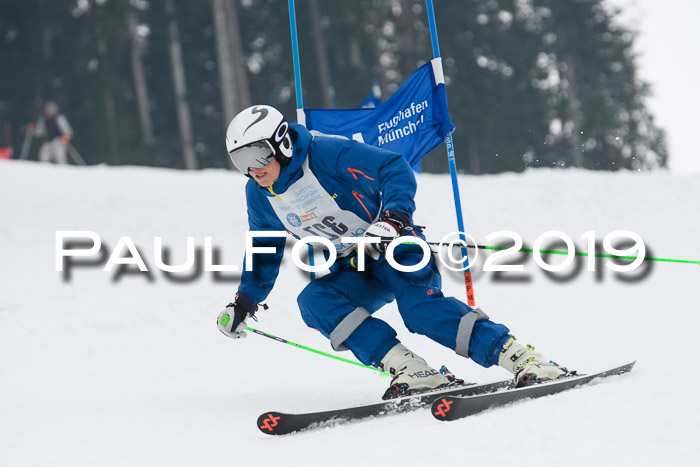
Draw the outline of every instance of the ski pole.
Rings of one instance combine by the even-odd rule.
[[[287,344],[313,353],[362,367],[376,371],[385,376],[390,376],[389,372],[380,370],[380,369],[372,366],[368,366],[356,361],[344,358],[302,345],[288,340],[250,327],[246,327],[246,330],[265,337],[272,339],[281,343]]]
[[[76,163],[77,165],[81,165],[86,166],[87,164],[72,144],[70,141],[67,145],[68,152]]]
[[[696,264],[700,265],[700,261],[667,258],[645,257],[644,261],[670,262],[690,264]],[[512,247],[505,247],[482,245],[470,245],[466,244],[467,248],[476,248],[484,250],[505,250]],[[638,258],[635,256],[621,256],[602,253],[597,253],[591,256],[602,258],[609,258],[628,259],[633,260]],[[456,244],[458,243],[452,244],[445,242],[426,242],[427,244],[432,246],[463,247],[465,244]],[[568,251],[552,250],[539,249],[540,253],[550,254],[569,255]],[[518,252],[534,253],[534,249],[522,248]],[[574,256],[589,256],[588,252],[574,252]]]
[[[27,126],[27,130],[25,136],[19,158],[20,160],[24,160],[27,158],[31,145],[33,139],[34,131],[34,126],[35,125],[31,124]]]

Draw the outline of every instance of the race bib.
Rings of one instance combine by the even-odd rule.
[[[285,193],[276,197],[267,197],[277,216],[288,231],[299,237],[320,236],[329,239],[335,246],[339,257],[343,257],[350,253],[356,244],[341,242],[341,237],[359,237],[363,235],[370,224],[352,212],[341,209],[330,194],[324,189],[310,169],[307,157],[302,166],[303,176],[288,188]]]

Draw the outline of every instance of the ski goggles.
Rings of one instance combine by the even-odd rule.
[[[263,140],[242,147],[234,150],[229,153],[232,162],[237,169],[245,175],[248,175],[250,168],[260,169],[268,165],[274,156],[275,152],[269,141]]]

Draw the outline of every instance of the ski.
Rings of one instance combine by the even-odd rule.
[[[446,394],[434,400],[432,404],[431,411],[435,418],[442,421],[451,421],[473,415],[492,408],[501,407],[517,401],[541,397],[557,393],[587,384],[596,379],[630,372],[636,361],[615,368],[589,375],[572,376],[552,381],[519,388],[508,389],[503,391],[486,394],[467,395],[461,394]]]
[[[429,407],[436,398],[451,396],[471,396],[490,393],[512,386],[514,381],[510,379],[505,381],[483,384],[466,383],[457,387],[434,390],[380,402],[319,412],[294,414],[274,411],[266,412],[258,417],[257,426],[263,433],[271,435],[283,435],[307,429],[338,425],[339,424],[369,418],[403,413]]]

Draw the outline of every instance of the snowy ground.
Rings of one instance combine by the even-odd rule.
[[[216,282],[210,272],[185,282],[173,282],[155,268],[153,238],[160,235],[173,252],[172,263],[184,261],[186,236],[195,236],[199,246],[208,235],[222,252],[222,262],[241,264],[246,226],[242,176],[224,171],[183,172],[141,168],[69,168],[0,160],[0,466],[88,466],[295,465],[528,465],[699,465],[700,457],[694,445],[700,431],[696,334],[700,321],[697,265],[658,263],[641,279],[627,283],[607,268],[599,277],[583,268],[566,281],[553,281],[526,257],[524,274],[476,274],[476,302],[495,320],[507,324],[519,338],[535,345],[547,356],[580,371],[592,371],[638,359],[633,373],[553,397],[531,401],[449,424],[436,421],[425,411],[277,438],[262,435],[254,424],[264,410],[298,411],[313,410],[377,400],[389,381],[374,372],[321,357],[253,335],[234,343],[216,330],[215,317],[236,291],[236,278]],[[607,174],[568,170],[460,178],[467,230],[477,239],[502,228],[518,232],[530,247],[539,234],[554,229],[568,233],[580,247],[583,232],[594,230],[600,240],[607,232],[625,228],[641,235],[655,256],[700,260],[700,176],[677,176],[666,172]],[[96,266],[74,268],[69,282],[55,271],[55,231],[92,230],[100,234],[110,254],[120,236],[131,236],[152,272],[150,282],[145,274],[113,275]],[[294,302],[306,279],[287,259],[257,328],[330,352],[330,346],[320,334],[304,327]],[[420,175],[416,222],[428,225],[427,237],[438,240],[455,226],[448,176]],[[404,329],[393,304],[377,313],[396,327],[402,340],[435,365],[445,364],[467,380],[488,381],[507,377],[503,369],[484,369]],[[458,275],[444,278],[447,293],[464,296]]]

